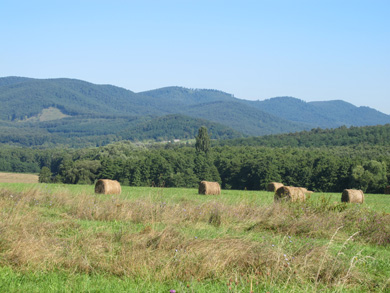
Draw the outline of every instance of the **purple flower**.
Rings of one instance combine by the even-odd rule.
[[[176,290],[173,289],[168,292],[172,293],[176,293]]]

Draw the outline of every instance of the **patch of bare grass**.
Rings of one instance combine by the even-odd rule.
[[[0,182],[3,183],[38,183],[39,176],[34,174],[11,173],[1,172],[0,172]]]

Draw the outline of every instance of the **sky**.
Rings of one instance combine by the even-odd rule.
[[[358,106],[368,106],[390,115],[390,1],[369,0],[365,1],[355,0],[258,0],[254,1],[182,0],[153,1],[93,0],[40,1],[0,0],[0,77],[11,76],[21,76],[35,78],[75,78],[98,84],[110,84],[138,92],[169,86],[181,86],[189,88],[216,89],[229,93],[240,99],[261,100],[279,96],[291,96],[306,101],[344,100]]]

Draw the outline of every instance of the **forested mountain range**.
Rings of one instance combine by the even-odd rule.
[[[361,126],[378,125],[390,123],[389,120],[390,116],[368,107],[357,107],[351,104],[341,100],[311,102],[307,102],[291,97],[279,97],[261,101],[249,101],[252,106],[262,110],[273,115],[281,116],[288,120],[298,122],[311,124],[312,128],[335,128],[341,126]]]
[[[35,79],[20,77],[0,77],[0,143],[7,143],[30,146],[51,145],[61,144],[71,146],[100,145],[119,140],[164,140],[192,138],[201,124],[211,129],[212,138],[235,138],[294,132],[316,128],[335,128],[343,125],[350,126],[376,125],[390,123],[390,116],[367,107],[356,107],[343,101],[313,102],[307,103],[296,98],[282,97],[261,101],[249,101],[236,98],[232,95],[218,90],[203,90],[178,87],[169,87],[138,93],[111,85],[98,85],[75,79]]]
[[[317,128],[310,131],[305,131],[293,133],[255,137],[240,138],[223,140],[213,141],[213,146],[253,146],[257,147],[261,146],[268,147],[298,147],[311,148],[343,146],[362,146],[366,145],[373,146],[390,146],[390,124],[359,127],[353,127],[348,128],[344,126],[333,129],[323,129]]]

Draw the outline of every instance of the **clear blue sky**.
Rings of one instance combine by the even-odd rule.
[[[390,1],[366,0],[318,0],[302,1],[296,0],[218,1],[208,0],[148,1],[91,0],[37,1],[0,0],[0,76],[21,76],[37,78],[51,78],[64,77],[80,79],[99,84],[113,84],[136,92],[174,85],[192,88],[205,88],[222,90],[243,99],[262,100],[277,96],[293,96],[306,101],[342,99],[358,106],[370,106],[390,115]]]

